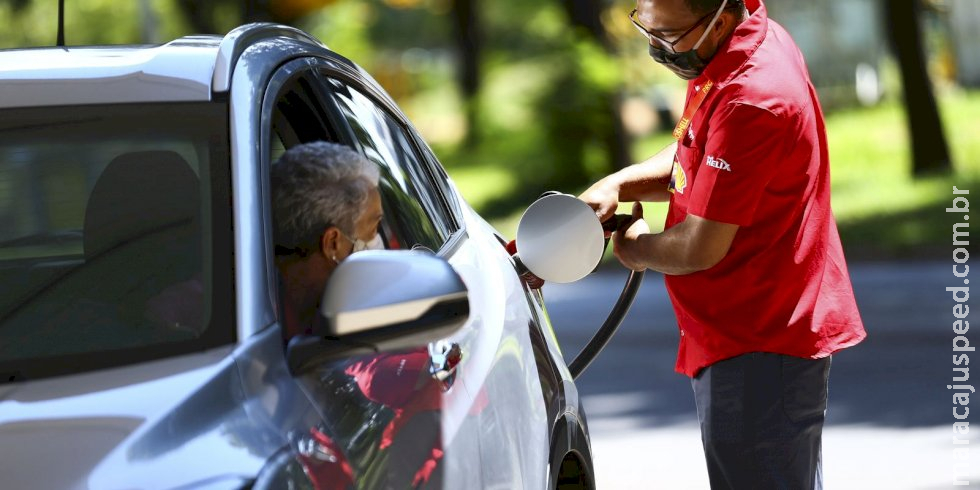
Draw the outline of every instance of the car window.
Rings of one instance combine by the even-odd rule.
[[[454,225],[450,225],[454,230],[460,227],[463,219],[460,213],[460,205],[457,197],[452,188],[449,177],[447,173],[429,146],[413,128],[410,132],[427,165],[428,172],[443,198],[445,209],[444,220],[448,223],[454,223]]]
[[[384,230],[389,242],[389,248],[412,248],[423,247],[433,251],[438,251],[454,230],[454,225],[448,218],[441,198],[426,172],[421,158],[404,128],[389,114],[361,92],[337,80],[329,80],[331,87],[341,114],[346,120],[364,154],[379,165],[381,172],[380,186],[385,214]]]
[[[314,73],[308,70],[294,75],[285,83],[277,94],[270,114],[271,130],[268,135],[269,141],[270,162],[274,163],[288,149],[299,144],[315,141],[338,141],[331,128]]]
[[[125,362],[117,353],[139,352],[141,360],[174,352],[197,350],[233,339],[230,300],[230,212],[228,202],[227,112],[224,105],[214,103],[158,104],[10,109],[0,112],[0,371],[27,378],[53,373],[62,364],[34,362],[61,356],[92,356],[93,363],[71,365],[73,371]]]

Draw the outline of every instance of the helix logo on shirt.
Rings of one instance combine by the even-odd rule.
[[[668,190],[672,193],[676,191],[683,194],[687,184],[687,180],[685,172],[675,156],[671,174],[671,178]]]
[[[732,171],[728,162],[723,159],[714,157],[709,155],[706,162],[708,166],[722,170],[730,172]]]

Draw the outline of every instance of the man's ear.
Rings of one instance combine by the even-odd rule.
[[[341,234],[339,229],[335,226],[329,226],[323,233],[320,238],[320,253],[326,258],[337,262],[339,257],[344,254],[342,252]]]
[[[718,20],[714,25],[712,35],[717,43],[727,34],[733,32],[740,23],[742,19],[742,10],[727,9],[722,12]]]

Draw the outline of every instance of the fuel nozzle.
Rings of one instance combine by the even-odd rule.
[[[513,259],[515,265],[515,269],[521,279],[532,289],[540,289],[546,282],[532,273],[523,262],[520,257],[517,250],[516,239],[514,239],[507,243],[505,247],[507,251]]]
[[[630,222],[633,216],[617,215],[602,223],[589,205],[573,196],[554,192],[544,194],[526,210],[518,225],[517,238],[504,245],[514,261],[516,271],[529,287],[535,289],[542,287],[545,281],[565,283],[582,279],[597,268],[612,234]],[[635,298],[644,273],[640,271],[631,271],[619,299],[605,321],[596,334],[568,366],[573,377],[577,378],[600,352],[618,328]]]
[[[617,231],[620,228],[627,223],[632,220],[632,215],[627,215],[617,214],[602,223],[602,228],[604,233],[604,237],[608,240],[613,232]]]

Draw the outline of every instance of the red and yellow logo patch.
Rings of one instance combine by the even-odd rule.
[[[687,178],[682,166],[675,157],[674,162],[672,167],[671,178],[668,190],[672,193],[676,191],[683,194],[687,184]]]

